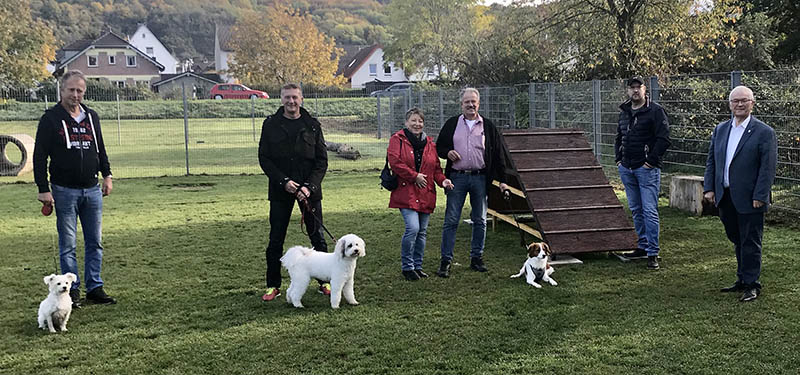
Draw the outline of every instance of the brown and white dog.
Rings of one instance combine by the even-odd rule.
[[[558,285],[556,281],[549,276],[555,271],[548,262],[551,253],[548,245],[543,242],[534,242],[527,246],[528,254],[528,258],[518,273],[510,276],[512,278],[517,278],[525,274],[527,283],[537,288],[541,288],[541,285],[536,281],[542,281],[547,282],[553,286]]]

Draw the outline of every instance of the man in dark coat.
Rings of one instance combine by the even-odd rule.
[[[281,276],[280,263],[285,238],[295,201],[299,202],[300,208],[305,211],[304,220],[313,249],[327,253],[327,246],[322,230],[322,193],[321,184],[327,169],[327,150],[319,122],[302,107],[303,97],[300,87],[291,83],[281,87],[281,106],[275,114],[265,119],[262,128],[258,154],[260,166],[269,179],[268,196],[270,203],[269,222],[270,226],[269,243],[266,249],[266,282],[267,290],[262,299],[266,301],[271,301],[280,295]],[[330,296],[330,287],[328,283],[320,282],[319,292]]]
[[[764,216],[770,202],[772,185],[776,174],[777,154],[777,140],[775,131],[751,114],[755,102],[752,90],[744,86],[738,86],[732,90],[729,96],[729,105],[734,117],[718,125],[713,131],[707,160],[704,181],[704,198],[714,203],[719,209],[719,215],[728,238],[733,243],[737,262],[737,280],[732,286],[720,289],[723,292],[743,292],[740,301],[745,302],[755,300],[761,292],[761,285],[758,281],[761,269],[761,257]]]

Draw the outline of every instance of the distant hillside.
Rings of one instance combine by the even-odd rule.
[[[42,19],[52,27],[57,38],[64,45],[79,39],[98,37],[108,26],[123,36],[135,32],[138,23],[144,22],[179,59],[193,58],[196,62],[213,61],[215,22],[232,23],[244,12],[255,11],[269,4],[271,0],[73,0],[32,0],[33,17]],[[364,0],[298,0],[291,3],[297,8],[310,13],[317,27],[323,32],[335,38],[338,44],[370,44],[384,41],[387,36],[384,24],[383,5],[389,1]]]

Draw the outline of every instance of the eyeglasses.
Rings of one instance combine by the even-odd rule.
[[[730,99],[730,103],[736,105],[742,104],[746,104],[754,100],[750,99],[732,99],[731,101]]]

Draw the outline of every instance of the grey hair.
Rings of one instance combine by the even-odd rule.
[[[738,91],[742,91],[747,95],[749,100],[755,101],[754,94],[752,90],[745,86],[741,85],[736,87],[729,93],[729,101],[732,100],[734,92]]]
[[[480,99],[480,94],[478,90],[476,88],[472,87],[465,87],[467,88],[463,88],[460,92],[460,99],[463,100],[464,95],[467,93],[473,93],[477,95],[479,101]]]
[[[61,78],[60,83],[63,87],[70,78],[77,77],[84,81],[84,83],[86,82],[86,78],[84,74],[84,73],[79,70],[68,70]]]
[[[405,117],[406,120],[410,119],[411,116],[416,114],[417,115],[424,121],[425,120],[423,111],[417,107],[413,107],[407,111]]]

